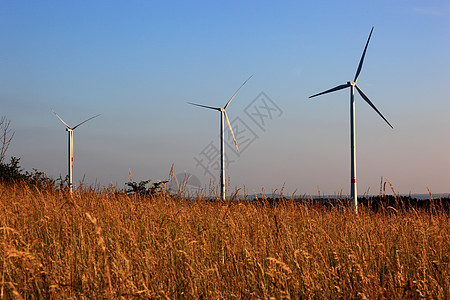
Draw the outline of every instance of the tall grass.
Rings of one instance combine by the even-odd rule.
[[[336,298],[450,298],[450,224],[448,212],[442,210],[391,208],[375,211],[363,206],[356,216],[351,207],[341,204],[323,206],[306,201],[236,201],[232,202],[181,200],[163,194],[147,199],[106,190],[98,192],[87,190],[72,195],[53,189],[38,189],[22,185],[0,185],[0,299],[80,299],[189,298]]]

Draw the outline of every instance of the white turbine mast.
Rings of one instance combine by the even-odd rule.
[[[340,85],[320,93],[308,97],[311,98],[350,87],[350,126],[351,148],[350,146],[351,154],[351,197],[353,200],[355,211],[357,212],[358,201],[357,200],[357,193],[356,170],[356,145],[355,122],[355,108],[354,89],[356,89],[364,100],[369,104],[390,127],[393,128],[391,124],[387,120],[369,99],[357,85],[356,83],[359,75],[361,71],[364,59],[369,42],[373,31],[373,26],[367,40],[354,80],[351,83],[350,81],[345,84]]]
[[[221,199],[224,200],[226,199],[225,180],[225,169],[224,140],[224,119],[226,119],[228,126],[233,138],[237,150],[239,154],[238,146],[235,137],[228,117],[226,111],[227,108],[233,99],[239,91],[250,79],[254,75],[252,75],[243,83],[226,104],[223,108],[219,107],[213,107],[194,103],[188,102],[189,104],[205,108],[216,110],[221,112],[220,142],[221,148],[220,157],[221,166],[220,177],[220,191]]]
[[[73,127],[70,127],[52,108],[52,111],[61,122],[66,126],[66,130],[68,133],[68,165],[69,187],[71,193],[73,190],[73,131],[81,125],[96,117],[100,116],[100,114],[99,114],[87,119],[84,121]]]

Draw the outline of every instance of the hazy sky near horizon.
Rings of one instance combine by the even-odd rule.
[[[7,155],[21,157],[21,164],[27,171],[35,168],[53,177],[67,174],[67,134],[63,126],[51,112],[51,107],[71,126],[97,114],[103,115],[79,127],[74,134],[74,182],[84,179],[89,183],[116,184],[121,188],[129,178],[129,168],[135,181],[167,179],[173,163],[175,174],[189,173],[195,175],[203,186],[219,178],[218,159],[220,113],[188,105],[187,101],[213,106],[223,106],[246,79],[253,75],[226,110],[238,136],[241,154],[236,154],[230,144],[225,148],[229,163],[226,173],[231,185],[249,193],[284,189],[285,193],[317,194],[318,189],[325,194],[350,193],[349,90],[344,90],[311,99],[307,97],[353,79],[370,29],[374,29],[358,84],[395,129],[390,129],[360,96],[356,95],[357,175],[359,193],[378,194],[381,176],[388,179],[399,193],[427,193],[427,186],[435,193],[450,193],[450,2],[445,0],[356,1],[351,4],[336,1],[14,1],[0,1],[0,114],[10,119],[15,135]]]

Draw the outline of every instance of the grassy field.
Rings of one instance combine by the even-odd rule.
[[[106,190],[98,192],[88,191],[72,194],[52,189],[39,189],[22,185],[0,185],[0,299],[140,299],[153,298],[180,299],[319,298],[395,299],[402,298],[427,298],[450,299],[450,228],[449,213],[436,204],[427,208],[404,208],[380,204],[376,210],[361,206],[357,216],[349,206],[342,204],[324,206],[306,201],[235,201],[231,202],[183,200],[163,195],[151,198],[142,198]]]

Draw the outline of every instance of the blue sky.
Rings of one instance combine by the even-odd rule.
[[[450,98],[450,5],[449,1],[359,1],[351,5],[332,1],[221,1],[0,1],[0,94],[1,114],[9,118],[16,133],[8,153],[21,158],[22,166],[28,170],[35,168],[55,177],[67,174],[67,132],[51,112],[51,107],[71,126],[99,113],[103,115],[78,128],[74,134],[74,179],[123,186],[131,169],[134,181],[166,179],[173,163],[175,174],[186,172],[193,174],[206,186],[213,178],[198,166],[195,159],[206,159],[204,153],[219,145],[219,113],[190,106],[187,101],[222,107],[243,82],[253,73],[252,79],[244,86],[228,108],[228,115],[235,126],[246,129],[247,136],[240,139],[245,149],[238,157],[229,146],[226,150],[230,163],[226,171],[231,180],[230,185],[249,192],[278,190],[284,186],[285,192],[298,194],[349,193],[349,97],[347,89],[310,100],[308,96],[353,79],[360,58],[371,27],[375,26],[358,84],[393,126],[393,131],[358,95],[356,99],[357,129],[357,173],[359,193],[378,194],[381,176],[388,178],[400,193],[427,193],[427,186],[435,193],[450,193]],[[252,109],[262,103],[261,97],[279,109],[270,117],[265,117],[263,126],[250,117]],[[211,163],[209,170],[218,180],[218,172]]]

